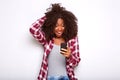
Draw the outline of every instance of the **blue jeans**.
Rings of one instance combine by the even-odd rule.
[[[50,76],[49,75],[48,80],[68,80],[70,79],[66,76],[58,76],[60,77],[54,76]]]

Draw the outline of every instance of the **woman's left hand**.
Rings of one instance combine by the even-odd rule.
[[[66,48],[68,49],[61,48],[60,53],[67,58],[69,58],[71,54],[71,51],[69,47]]]

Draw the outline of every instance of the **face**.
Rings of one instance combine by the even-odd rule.
[[[55,29],[54,28],[54,32],[56,36],[56,37],[61,38],[65,28],[64,25],[64,23],[63,19],[59,18],[58,18]]]

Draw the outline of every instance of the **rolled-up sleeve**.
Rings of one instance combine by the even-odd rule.
[[[29,30],[30,32],[37,41],[39,41],[43,46],[45,43],[45,38],[44,34],[41,30],[41,28],[46,18],[45,16],[41,18],[36,21],[31,25]]]
[[[71,55],[68,59],[67,57],[67,64],[72,67],[75,68],[73,67],[77,66],[81,59],[80,56],[79,48],[78,37],[76,37],[70,41],[70,43]]]

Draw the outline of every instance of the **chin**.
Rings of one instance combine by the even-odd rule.
[[[61,38],[61,36],[56,36],[56,38]]]
[[[56,36],[57,38],[61,38],[63,36]]]

